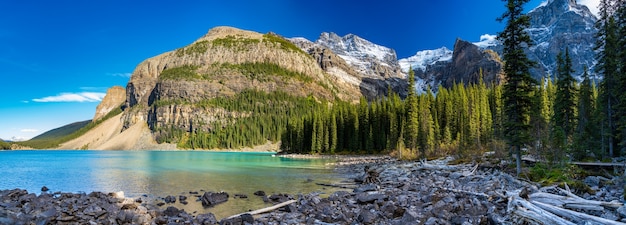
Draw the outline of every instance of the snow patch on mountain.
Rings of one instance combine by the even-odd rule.
[[[292,38],[285,38],[288,40],[292,42],[297,42],[308,43],[313,44],[313,42],[303,37],[294,37]]]
[[[353,67],[358,71],[364,74],[371,75],[378,74],[381,70],[376,66],[381,66],[389,68],[390,71],[394,71],[397,67],[399,69],[396,53],[393,49],[378,45],[353,34],[348,34],[342,37],[336,35],[338,34],[323,32],[315,43],[316,44],[326,47],[332,51]]]
[[[413,56],[404,59],[400,59],[399,62],[403,72],[408,72],[410,68],[416,69],[425,70],[428,65],[434,64],[440,61],[450,61],[454,52],[445,47],[441,47],[441,48],[433,50],[427,50],[419,51]]]

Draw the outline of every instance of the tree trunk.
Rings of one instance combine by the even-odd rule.
[[[613,124],[612,111],[611,98],[609,95],[608,103],[608,107],[607,105],[608,111],[608,126],[609,132],[608,141],[609,153],[609,157],[614,157],[613,140]]]
[[[516,158],[516,175],[519,177],[521,173],[521,150],[520,146],[514,146],[515,150]]]

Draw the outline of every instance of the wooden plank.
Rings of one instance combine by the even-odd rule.
[[[618,167],[622,167],[626,166],[626,164],[622,163],[615,163],[597,162],[571,162],[571,164],[573,164],[581,166],[589,166],[608,167],[612,167],[616,166]]]
[[[626,163],[603,162],[568,162],[571,164],[582,166],[586,166],[605,167],[626,167]],[[542,161],[538,160],[532,158],[526,157],[522,157],[522,160],[528,162],[535,163],[540,162]]]

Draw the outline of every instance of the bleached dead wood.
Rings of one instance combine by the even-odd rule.
[[[285,202],[284,202],[268,207],[244,213],[237,214],[229,217],[226,219],[230,219],[238,217],[245,214],[255,215],[258,214],[269,212],[285,206],[294,203],[298,201],[294,200],[290,200]]]
[[[478,164],[476,164],[471,171],[465,171],[463,172],[463,176],[466,177],[471,175],[474,174],[478,167]]]
[[[625,223],[619,222],[571,210],[572,209],[591,211],[605,211],[605,207],[615,209],[620,207],[624,204],[617,202],[607,202],[584,199],[566,190],[555,187],[553,188],[567,195],[566,196],[558,195],[542,192],[538,192],[528,195],[529,200],[523,199],[516,195],[512,195],[509,199],[508,211],[523,218],[529,222],[544,224],[573,224],[569,221],[581,222],[579,221],[587,221],[596,224],[615,224],[626,225]]]
[[[530,197],[532,200],[556,206],[567,208],[577,208],[572,206],[578,206],[576,205],[598,206],[602,208],[607,207],[616,209],[624,205],[623,203],[617,202],[605,202],[601,201],[589,200],[584,199],[572,194],[570,194],[576,197],[568,196],[564,196],[541,192],[537,192],[530,195]]]
[[[423,163],[416,169],[421,170],[439,170],[452,171],[456,171],[460,170],[460,167],[456,166],[446,165],[439,165],[424,163]]]
[[[532,222],[538,224],[543,224],[566,225],[572,225],[576,224],[569,221],[559,217],[554,214],[543,209],[517,196],[512,196],[509,201],[508,208],[508,212],[516,215],[521,217],[527,221]]]
[[[445,171],[456,172],[460,171],[462,176],[465,177],[473,175],[476,171],[478,167],[478,163],[470,169],[466,168],[468,167],[466,166],[443,165],[431,164],[426,163],[428,162],[422,161],[421,165],[416,169],[421,170],[426,170]]]
[[[536,206],[554,214],[568,219],[574,221],[585,221],[592,222],[600,224],[615,225],[626,225],[626,223],[622,223],[617,221],[610,220],[603,218],[574,211],[558,207],[544,203],[536,201],[531,201],[532,204],[536,205]]]

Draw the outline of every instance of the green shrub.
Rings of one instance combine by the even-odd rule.
[[[6,150],[11,149],[11,145],[10,144],[0,140],[0,150]]]
[[[176,50],[176,55],[180,57],[184,56],[185,55],[191,55],[202,54],[206,52],[211,44],[209,41],[199,41],[189,46]]]
[[[251,79],[256,80],[263,81],[267,81],[269,77],[273,75],[282,77],[295,79],[307,83],[312,81],[312,78],[302,73],[289,70],[278,65],[273,63],[267,62],[257,62],[253,63],[245,62],[247,63],[235,64],[231,64],[227,63],[221,64],[221,67],[226,69],[238,71],[243,75]]]
[[[263,35],[264,39],[263,38],[264,42],[272,43],[278,45],[282,49],[286,51],[292,51],[297,53],[301,53],[308,56],[308,54],[289,41],[275,34],[271,33],[268,33]]]
[[[572,164],[566,164],[562,166],[557,166],[551,167],[543,163],[538,163],[531,167],[528,175],[532,182],[537,182],[544,186],[554,185],[555,184],[564,187],[566,183],[570,188],[575,190],[580,193],[586,192],[594,194],[594,191],[581,181],[587,176],[587,172],[581,169],[577,166]]]
[[[238,50],[244,50],[248,48],[248,46],[253,45],[260,43],[260,40],[256,39],[242,37],[238,37],[230,35],[229,35],[224,38],[218,38],[213,40],[212,42],[212,46],[219,46],[227,48],[235,48]]]
[[[166,80],[168,79],[177,80],[187,80],[200,79],[203,77],[196,72],[196,71],[199,67],[200,66],[188,65],[183,65],[183,66],[172,68],[168,68],[162,71],[158,78]]]

